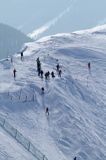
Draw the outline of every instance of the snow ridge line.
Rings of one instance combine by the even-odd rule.
[[[9,124],[4,118],[0,117],[0,126],[10,135],[18,142],[29,152],[37,159],[35,160],[48,160],[45,155],[42,154],[30,141],[26,138],[16,129]]]

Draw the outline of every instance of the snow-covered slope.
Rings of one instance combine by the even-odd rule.
[[[24,43],[28,42],[32,42],[32,39],[28,37],[24,34],[18,30],[11,27],[7,25],[0,23],[0,59],[5,58],[8,56],[20,51],[20,50]]]
[[[103,34],[106,35],[106,24],[105,24],[101,26],[97,26],[91,29],[83,30],[74,32],[74,33],[78,33],[81,34],[82,32],[82,34],[85,33],[85,34],[88,33]]]
[[[97,34],[85,33],[83,34],[74,33],[70,34],[60,34],[44,38],[34,43],[26,44],[28,48],[24,53],[24,61],[21,61],[19,56],[14,56],[13,63],[4,60],[0,62],[0,68],[1,72],[0,77],[0,115],[16,128],[36,146],[49,160],[72,160],[76,155],[78,160],[106,160],[106,38],[105,34],[101,35]],[[36,69],[36,60],[38,56],[40,59],[42,68],[44,72],[51,71],[55,71],[55,78],[47,80],[39,78]],[[56,70],[57,63],[61,64],[62,77],[59,77]],[[16,76],[16,80],[14,80],[12,73],[14,67],[17,71]],[[45,113],[45,108],[48,107],[50,113],[48,117]],[[91,70],[89,73],[87,64],[90,60],[91,64]],[[41,87],[45,87],[45,93],[41,95]],[[5,135],[2,129],[0,129],[0,134]],[[16,149],[19,153],[18,145]],[[2,143],[6,144],[5,139]],[[3,152],[3,148],[1,148],[1,153]],[[12,138],[9,142],[12,143]],[[16,154],[11,156],[17,156]],[[29,160],[32,160],[31,156]]]
[[[24,148],[23,150],[23,147],[12,138],[0,128],[0,160],[15,160],[13,159],[18,160],[27,160],[32,159],[30,160],[35,160],[35,158],[30,154],[32,153],[28,153]]]

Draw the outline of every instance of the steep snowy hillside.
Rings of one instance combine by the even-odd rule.
[[[31,159],[31,160],[35,160],[35,158],[24,149],[23,148],[22,146],[13,140],[13,138],[12,138],[7,134],[0,128],[0,160],[15,160],[13,159],[18,160],[22,160],[20,159],[24,160],[28,160]]]
[[[73,32],[75,33],[79,33],[79,34],[83,33],[87,34],[87,33],[100,34],[106,35],[106,24],[103,24],[105,25],[94,27],[94,28],[80,31]]]
[[[29,48],[24,53],[24,58],[22,62],[19,55],[15,55],[13,58],[13,63],[4,60],[0,62],[0,117],[4,118],[7,121],[34,144],[49,160],[72,160],[76,156],[78,160],[106,160],[106,38],[105,34],[101,35],[97,34],[85,33],[83,34],[74,33],[70,34],[60,34],[44,38],[34,43],[29,43],[25,45]],[[36,60],[39,57],[41,63],[41,67],[44,73],[53,71],[55,75],[55,79],[50,76],[49,80],[38,76]],[[62,73],[61,78],[56,70],[56,65],[59,63]],[[15,81],[13,77],[13,71],[14,67],[17,71]],[[6,135],[0,127],[0,133],[2,137]],[[49,116],[44,112],[48,106],[49,112]],[[91,62],[91,70],[88,69],[87,63]],[[20,149],[16,145],[16,150],[21,153]],[[43,95],[41,89],[43,86],[45,90]],[[13,157],[19,156],[13,153]],[[11,136],[10,143],[13,143]],[[6,143],[4,139],[4,149]],[[13,160],[10,156],[8,160]],[[1,146],[1,154],[3,149]],[[33,160],[31,156],[29,160]]]
[[[31,39],[25,35],[21,32],[7,25],[0,23],[0,59],[5,58],[8,56],[20,51],[20,50],[24,43],[28,42],[32,42],[32,39]]]

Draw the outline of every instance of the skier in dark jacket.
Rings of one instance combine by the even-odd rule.
[[[23,61],[23,52],[21,52],[21,61]]]
[[[48,77],[48,73],[46,71],[45,76],[46,81]]]
[[[51,73],[52,78],[56,77],[55,76],[53,70]]]
[[[45,111],[47,115],[49,115],[49,111],[48,107],[46,107],[46,111]]]
[[[42,87],[41,90],[42,90],[42,94],[44,94],[44,87]]]
[[[16,77],[16,72],[17,72],[15,68],[13,71],[14,80]]]
[[[37,65],[38,76],[40,76],[41,72],[41,65],[40,60]]]
[[[76,160],[77,157],[75,157],[74,160]]]
[[[59,71],[60,67],[60,65],[58,63],[56,66],[57,71]]]
[[[46,80],[49,79],[50,75],[50,72],[49,71],[45,73],[45,78]]]
[[[43,70],[41,70],[40,75],[41,73],[41,78],[43,78]]]
[[[91,65],[89,61],[88,66],[89,71],[91,69]]]
[[[39,56],[36,60],[38,64],[39,60],[40,62],[39,58]]]
[[[37,61],[37,71],[40,71],[41,69],[41,64],[39,58],[39,56],[36,61]]]

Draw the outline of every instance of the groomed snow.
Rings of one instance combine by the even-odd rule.
[[[22,146],[4,131],[3,130],[0,126],[0,160],[15,160],[13,159],[18,160],[27,160],[32,159],[30,160],[35,160],[35,157],[32,156],[31,153],[27,152]]]

